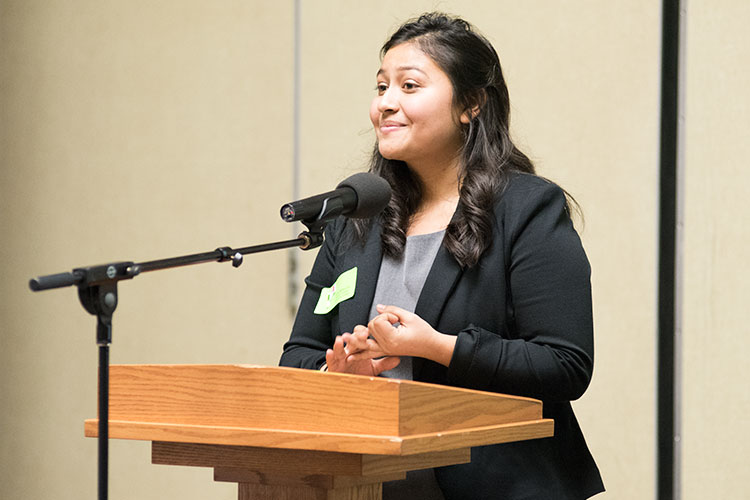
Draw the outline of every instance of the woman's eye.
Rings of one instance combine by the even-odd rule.
[[[414,82],[406,82],[403,84],[403,88],[408,91],[416,90],[418,87],[418,85]]]
[[[376,86],[376,90],[380,96],[381,95],[387,90],[387,85],[384,83],[378,83]]]

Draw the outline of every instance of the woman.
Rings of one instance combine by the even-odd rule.
[[[382,64],[377,74],[377,92],[369,112],[378,138],[370,170],[388,180],[394,192],[389,204],[378,220],[339,220],[330,227],[307,283],[289,342],[284,347],[281,365],[371,375],[382,375],[538,398],[544,401],[544,416],[555,420],[554,438],[474,448],[470,464],[439,468],[384,486],[384,498],[394,498],[415,484],[425,498],[582,499],[603,491],[603,484],[569,404],[586,390],[593,370],[593,340],[589,265],[569,216],[569,205],[563,190],[536,175],[530,160],[513,145],[509,133],[509,98],[497,55],[490,43],[463,20],[432,12],[401,26],[382,48]],[[315,313],[321,292],[346,272],[356,281],[354,296]]]

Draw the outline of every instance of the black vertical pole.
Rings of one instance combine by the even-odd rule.
[[[108,314],[102,313],[97,316],[97,342],[99,349],[99,365],[98,388],[99,411],[98,420],[98,500],[108,500],[108,469],[109,399],[109,351],[112,338],[112,321],[111,310]],[[115,285],[105,287],[101,295],[103,304],[114,309],[117,303]]]
[[[108,500],[108,415],[109,363],[109,344],[99,344],[99,398],[98,443],[98,500]]]
[[[679,80],[680,0],[663,0],[662,9],[661,105],[660,144],[660,193],[658,307],[657,386],[657,500],[673,500],[675,495],[675,325],[676,288],[675,284],[676,262],[678,131],[679,127]]]

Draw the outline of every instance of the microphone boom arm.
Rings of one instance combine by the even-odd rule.
[[[76,285],[78,289],[79,300],[86,311],[97,317],[96,340],[99,352],[98,389],[98,500],[108,500],[108,491],[109,387],[109,352],[112,339],[112,317],[118,303],[117,281],[133,278],[141,273],[214,261],[219,262],[231,261],[235,269],[242,264],[244,255],[279,249],[298,247],[307,250],[320,246],[324,240],[324,230],[331,212],[336,210],[341,211],[341,203],[335,201],[327,206],[315,220],[303,221],[309,230],[303,232],[295,239],[234,249],[230,247],[220,247],[213,251],[138,263],[123,261],[100,265],[76,268],[69,272],[40,276],[29,281],[29,287],[33,292]]]

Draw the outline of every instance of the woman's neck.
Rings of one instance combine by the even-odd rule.
[[[422,186],[422,198],[419,209],[424,208],[436,203],[447,200],[457,200],[459,192],[459,168],[458,159],[454,159],[441,163],[431,162],[428,164],[408,164],[409,169],[419,178]]]
[[[446,228],[450,222],[457,206],[459,199],[459,189],[460,185],[457,161],[446,165],[433,165],[429,168],[417,169],[410,165],[411,170],[420,178],[422,186],[422,198],[419,206],[410,221],[407,231],[407,235],[425,234],[439,231]]]

